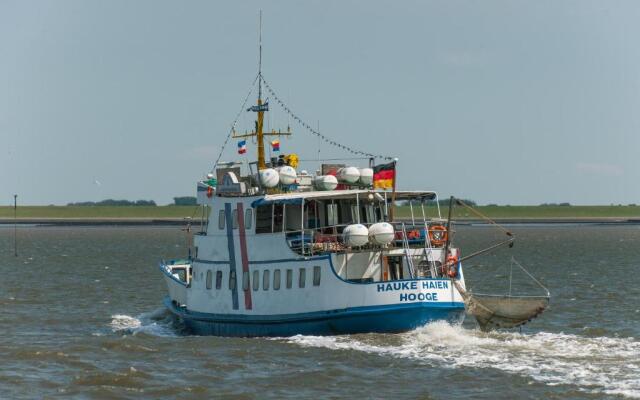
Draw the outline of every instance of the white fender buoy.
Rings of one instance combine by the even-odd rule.
[[[340,181],[351,184],[356,183],[360,178],[360,172],[358,168],[349,166],[350,167],[345,167],[338,169],[337,176]]]
[[[283,166],[278,168],[279,177],[280,183],[284,184],[285,185],[290,185],[295,183],[296,182],[297,174],[296,170],[292,167],[290,166]]]
[[[272,188],[277,186],[280,180],[278,172],[275,169],[270,168],[259,170],[259,178],[262,185],[268,188]]]
[[[373,182],[373,169],[371,168],[361,168],[359,169],[360,175],[360,182],[365,185],[371,185]]]
[[[380,222],[374,224],[370,226],[369,231],[369,238],[371,242],[380,245],[385,245],[389,244],[393,241],[395,237],[395,233],[394,229],[392,225],[386,222]]]
[[[343,238],[345,243],[349,246],[363,246],[369,242],[369,231],[365,225],[359,224],[352,224],[344,228],[343,234]]]
[[[333,190],[338,186],[338,181],[336,177],[331,175],[323,175],[317,176],[314,180],[315,187],[319,190]]]

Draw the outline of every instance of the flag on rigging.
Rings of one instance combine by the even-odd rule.
[[[388,189],[393,188],[395,179],[395,168],[396,164],[394,160],[393,162],[385,164],[374,166],[373,171],[374,172],[373,179],[373,184],[374,188],[379,189]]]
[[[277,152],[281,151],[280,150],[280,141],[276,139],[276,140],[271,141],[272,151]]]
[[[247,149],[246,148],[246,140],[243,140],[238,142],[238,154],[242,154],[246,153]]]

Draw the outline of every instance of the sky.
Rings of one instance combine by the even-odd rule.
[[[453,195],[483,203],[520,205],[559,202],[588,205],[640,203],[640,45],[640,2],[634,1],[304,1],[96,1],[90,0],[26,1],[0,0],[0,205],[10,205],[16,192],[21,204],[42,205],[107,199],[153,199],[159,204],[169,204],[175,196],[195,195],[196,184],[212,167],[257,73],[258,11],[263,10],[263,76],[293,112],[329,138],[362,151],[398,157],[398,189],[436,190],[442,197]],[[305,161],[353,156],[320,140],[290,118],[272,99],[267,128],[292,128],[294,136],[280,139],[283,153],[295,152]],[[252,130],[254,113],[241,112],[237,130]],[[231,139],[222,160],[249,159],[236,154],[237,140]],[[256,146],[249,140],[247,155],[255,157]],[[349,164],[366,166],[365,160],[347,160]],[[317,167],[309,161],[303,166],[312,172]]]

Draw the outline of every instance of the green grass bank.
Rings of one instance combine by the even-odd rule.
[[[196,206],[53,206],[18,206],[17,213],[17,218],[63,218],[70,219],[117,218],[158,219],[169,218],[200,217],[200,209]],[[640,206],[480,206],[476,209],[491,218],[500,219],[522,219],[619,218],[640,218]],[[453,214],[455,219],[476,219],[477,217],[467,209],[460,207],[456,207]],[[0,206],[0,218],[7,219],[13,218],[14,214],[13,206]],[[409,218],[411,215],[409,207],[396,207],[396,214],[397,218]],[[435,207],[429,207],[424,209],[429,217],[437,216],[437,211]],[[422,213],[419,207],[414,207],[415,218],[422,219]],[[448,211],[447,207],[441,207],[441,216],[446,217]]]

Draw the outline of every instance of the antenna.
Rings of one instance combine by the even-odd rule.
[[[262,30],[262,10],[260,10],[259,15],[259,49],[258,82],[259,88],[258,93],[258,98],[260,101],[261,97],[261,83],[262,79],[261,72],[262,48],[262,34],[261,36]]]

